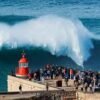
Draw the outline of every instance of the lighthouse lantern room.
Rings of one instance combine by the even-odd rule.
[[[25,53],[22,53],[22,57],[19,61],[19,65],[16,70],[16,76],[25,78],[28,77],[29,71],[28,63],[28,59],[25,57]]]

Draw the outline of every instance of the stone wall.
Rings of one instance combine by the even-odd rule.
[[[33,81],[31,81],[24,79],[19,78],[12,76],[8,75],[8,92],[19,91],[19,88],[20,84],[22,87],[22,91],[36,91],[40,90],[38,91],[45,90],[46,90],[46,86],[43,84],[38,83]],[[49,87],[49,90],[57,90],[57,89],[53,87]]]
[[[78,99],[79,100],[100,100],[100,93],[87,93],[79,92],[77,93]]]

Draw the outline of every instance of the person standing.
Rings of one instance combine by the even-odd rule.
[[[46,86],[46,91],[50,90],[49,89],[49,85],[47,81]]]
[[[21,95],[22,93],[22,85],[20,83],[19,89]]]
[[[73,71],[74,70],[70,69],[70,79],[73,79]]]

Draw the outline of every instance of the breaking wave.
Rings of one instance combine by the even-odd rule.
[[[29,20],[27,21],[21,22],[12,26],[8,25],[4,23],[0,23],[0,48],[1,48],[5,45],[6,47],[11,49],[19,47],[28,47],[26,46],[40,47],[44,50],[48,51],[53,55],[61,56],[61,55],[70,57],[73,61],[82,66],[84,61],[88,59],[91,54],[90,53],[90,49],[94,47],[93,46],[91,39],[94,37],[92,33],[84,27],[84,25],[77,19],[72,19],[61,17],[54,15],[46,15],[38,18]]]

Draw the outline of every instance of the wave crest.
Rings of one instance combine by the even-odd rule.
[[[68,56],[73,60],[79,65],[83,65],[83,62],[88,59],[88,58],[90,55],[90,49],[93,48],[92,42],[91,39],[91,35],[92,33],[86,29],[82,23],[77,19],[72,19],[61,17],[54,15],[45,15],[47,16],[42,16],[36,19],[33,19],[16,24],[12,26],[2,23],[0,23],[0,46],[2,49],[3,45],[5,45],[9,48],[14,48],[26,46],[29,45],[27,46],[41,47],[41,48],[50,52],[54,55],[61,56],[61,55]]]

